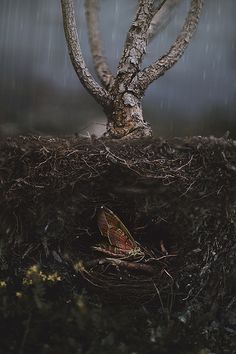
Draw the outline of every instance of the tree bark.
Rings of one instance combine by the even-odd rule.
[[[113,83],[114,79],[113,75],[109,67],[106,59],[103,53],[102,45],[102,41],[99,26],[99,20],[98,16],[99,8],[99,0],[86,0],[85,3],[86,14],[88,29],[88,33],[91,52],[95,69],[98,76],[103,86],[108,89]]]
[[[135,96],[134,94],[127,91],[122,92],[122,89],[121,92],[116,92],[115,99],[111,106],[105,111],[108,119],[106,136],[109,137],[118,139],[127,137],[130,138],[135,138],[148,137],[152,135],[152,131],[150,125],[144,120],[141,99]]]
[[[133,83],[134,83],[133,89],[142,91],[141,92],[142,95],[147,88],[153,81],[157,79],[164,74],[168,70],[181,58],[191,39],[197,27],[199,21],[200,15],[204,0],[192,0],[190,9],[184,24],[183,28],[174,43],[171,47],[167,54],[163,56],[154,63],[146,68],[138,74]]]
[[[61,4],[62,8],[64,29],[66,39],[69,53],[74,69],[80,80],[80,81],[87,91],[96,99],[98,103],[102,105],[103,107],[109,104],[109,95],[107,91],[100,86],[92,76],[89,71],[86,65],[81,51],[77,29],[75,17],[75,13],[73,4],[73,0],[61,0]]]
[[[144,121],[141,103],[141,97],[137,94],[137,90],[130,90],[130,84],[134,76],[139,72],[142,59],[146,51],[147,39],[147,34],[153,15],[153,10],[154,0],[140,0],[135,18],[128,32],[121,59],[118,66],[118,72],[114,84],[111,89],[111,94],[114,99],[111,108],[107,113],[108,118],[107,135],[115,138],[119,138],[127,136],[137,138],[151,135],[151,127]]]
[[[149,39],[153,32],[152,21],[156,21],[164,5],[168,6],[168,0],[139,0],[138,7],[135,18],[128,32],[124,47],[122,56],[119,63],[116,78],[113,77],[103,54],[101,38],[98,23],[98,10],[97,1],[93,0],[86,0],[87,18],[91,50],[97,74],[105,88],[101,87],[91,75],[87,68],[82,55],[76,26],[75,15],[73,5],[73,0],[61,0],[65,33],[69,51],[70,57],[76,72],[81,82],[85,87],[103,107],[108,119],[106,135],[111,138],[138,138],[152,135],[152,131],[148,123],[144,121],[141,103],[145,90],[153,81],[161,76],[177,62],[183,54],[197,26],[199,19],[201,10],[204,0],[192,0],[191,7],[183,28],[181,32],[167,54],[162,57],[153,64],[141,71],[140,67],[143,57],[146,52],[146,47]]]

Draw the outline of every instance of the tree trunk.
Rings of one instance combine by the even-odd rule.
[[[124,138],[128,136],[130,138],[149,137],[152,135],[152,131],[150,125],[144,120],[143,116],[143,112],[141,103],[141,99],[138,98],[131,93],[126,91],[114,96],[115,98],[111,105],[105,111],[108,120],[106,136],[113,138]]]

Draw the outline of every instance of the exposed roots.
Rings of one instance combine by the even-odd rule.
[[[106,293],[121,299],[125,297],[139,301],[148,301],[156,297],[161,301],[175,298],[177,304],[189,303],[195,304],[201,301],[207,308],[211,304],[217,307],[220,301],[226,309],[232,300],[231,291],[233,285],[227,286],[234,279],[236,246],[235,241],[236,211],[235,205],[236,143],[232,140],[197,137],[183,140],[177,139],[167,141],[160,139],[146,139],[139,141],[124,142],[104,140],[73,138],[20,137],[2,141],[0,148],[1,152],[0,221],[2,244],[2,259],[13,267],[24,269],[25,265],[42,262],[47,263],[53,257],[53,268],[58,269],[64,264],[63,272],[73,274],[74,264],[80,262],[84,265],[75,273],[85,279],[89,289],[93,286]],[[101,205],[105,205],[118,214],[124,221],[134,238],[153,255],[154,261],[146,262],[142,260],[136,263],[129,259],[122,259],[100,256],[92,248],[102,240],[96,222],[96,211]]]

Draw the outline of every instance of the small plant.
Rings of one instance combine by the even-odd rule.
[[[189,43],[197,26],[204,0],[192,0],[188,14],[183,27],[175,41],[167,53],[158,59],[152,64],[141,70],[140,66],[146,52],[146,48],[151,38],[159,32],[163,14],[169,11],[172,6],[179,1],[173,0],[139,0],[136,15],[129,29],[120,60],[117,69],[116,75],[113,75],[108,65],[102,49],[102,40],[100,35],[98,14],[99,6],[99,0],[85,0],[85,5],[90,45],[94,64],[98,78],[100,79],[101,85],[93,78],[87,67],[82,54],[77,30],[73,0],[61,0],[65,35],[71,60],[75,70],[82,84],[103,108],[107,118],[107,125],[106,136],[113,138],[122,138],[126,137],[138,138],[152,135],[152,130],[148,123],[144,120],[143,115],[141,101],[148,86],[155,80],[156,80],[168,70],[180,59]]]

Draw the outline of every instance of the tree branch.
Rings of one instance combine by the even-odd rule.
[[[136,74],[139,70],[139,68],[142,58],[146,51],[147,37],[147,33],[151,20],[153,16],[153,10],[154,0],[139,0],[138,9],[134,20],[128,32],[121,59],[119,63],[118,69],[118,73],[117,78],[122,77],[127,83],[131,80],[134,74]]]
[[[107,63],[106,59],[103,54],[101,36],[99,28],[99,20],[98,16],[99,8],[99,0],[85,0],[86,17],[87,21],[89,41],[95,69],[100,80],[103,85],[108,88],[112,85],[114,78],[111,72]]]
[[[73,3],[73,0],[61,0],[62,12],[63,16],[63,20],[65,35],[71,60],[75,70],[82,84],[88,91],[101,105],[106,106],[108,105],[110,100],[108,92],[99,85],[91,75],[86,65],[81,51],[77,29],[76,25],[75,14]]]
[[[153,81],[157,79],[161,76],[168,70],[180,59],[189,43],[196,29],[199,19],[204,0],[192,0],[191,7],[189,11],[183,27],[175,42],[171,47],[167,54],[163,56],[154,63],[146,68],[138,74],[136,79],[134,80],[134,84],[138,86],[140,91],[140,95],[142,95],[146,89]]]
[[[170,15],[173,9],[179,4],[181,0],[167,0],[163,6],[162,8],[157,11],[156,12],[150,24],[148,31],[148,42],[149,42],[166,26],[170,19]]]

